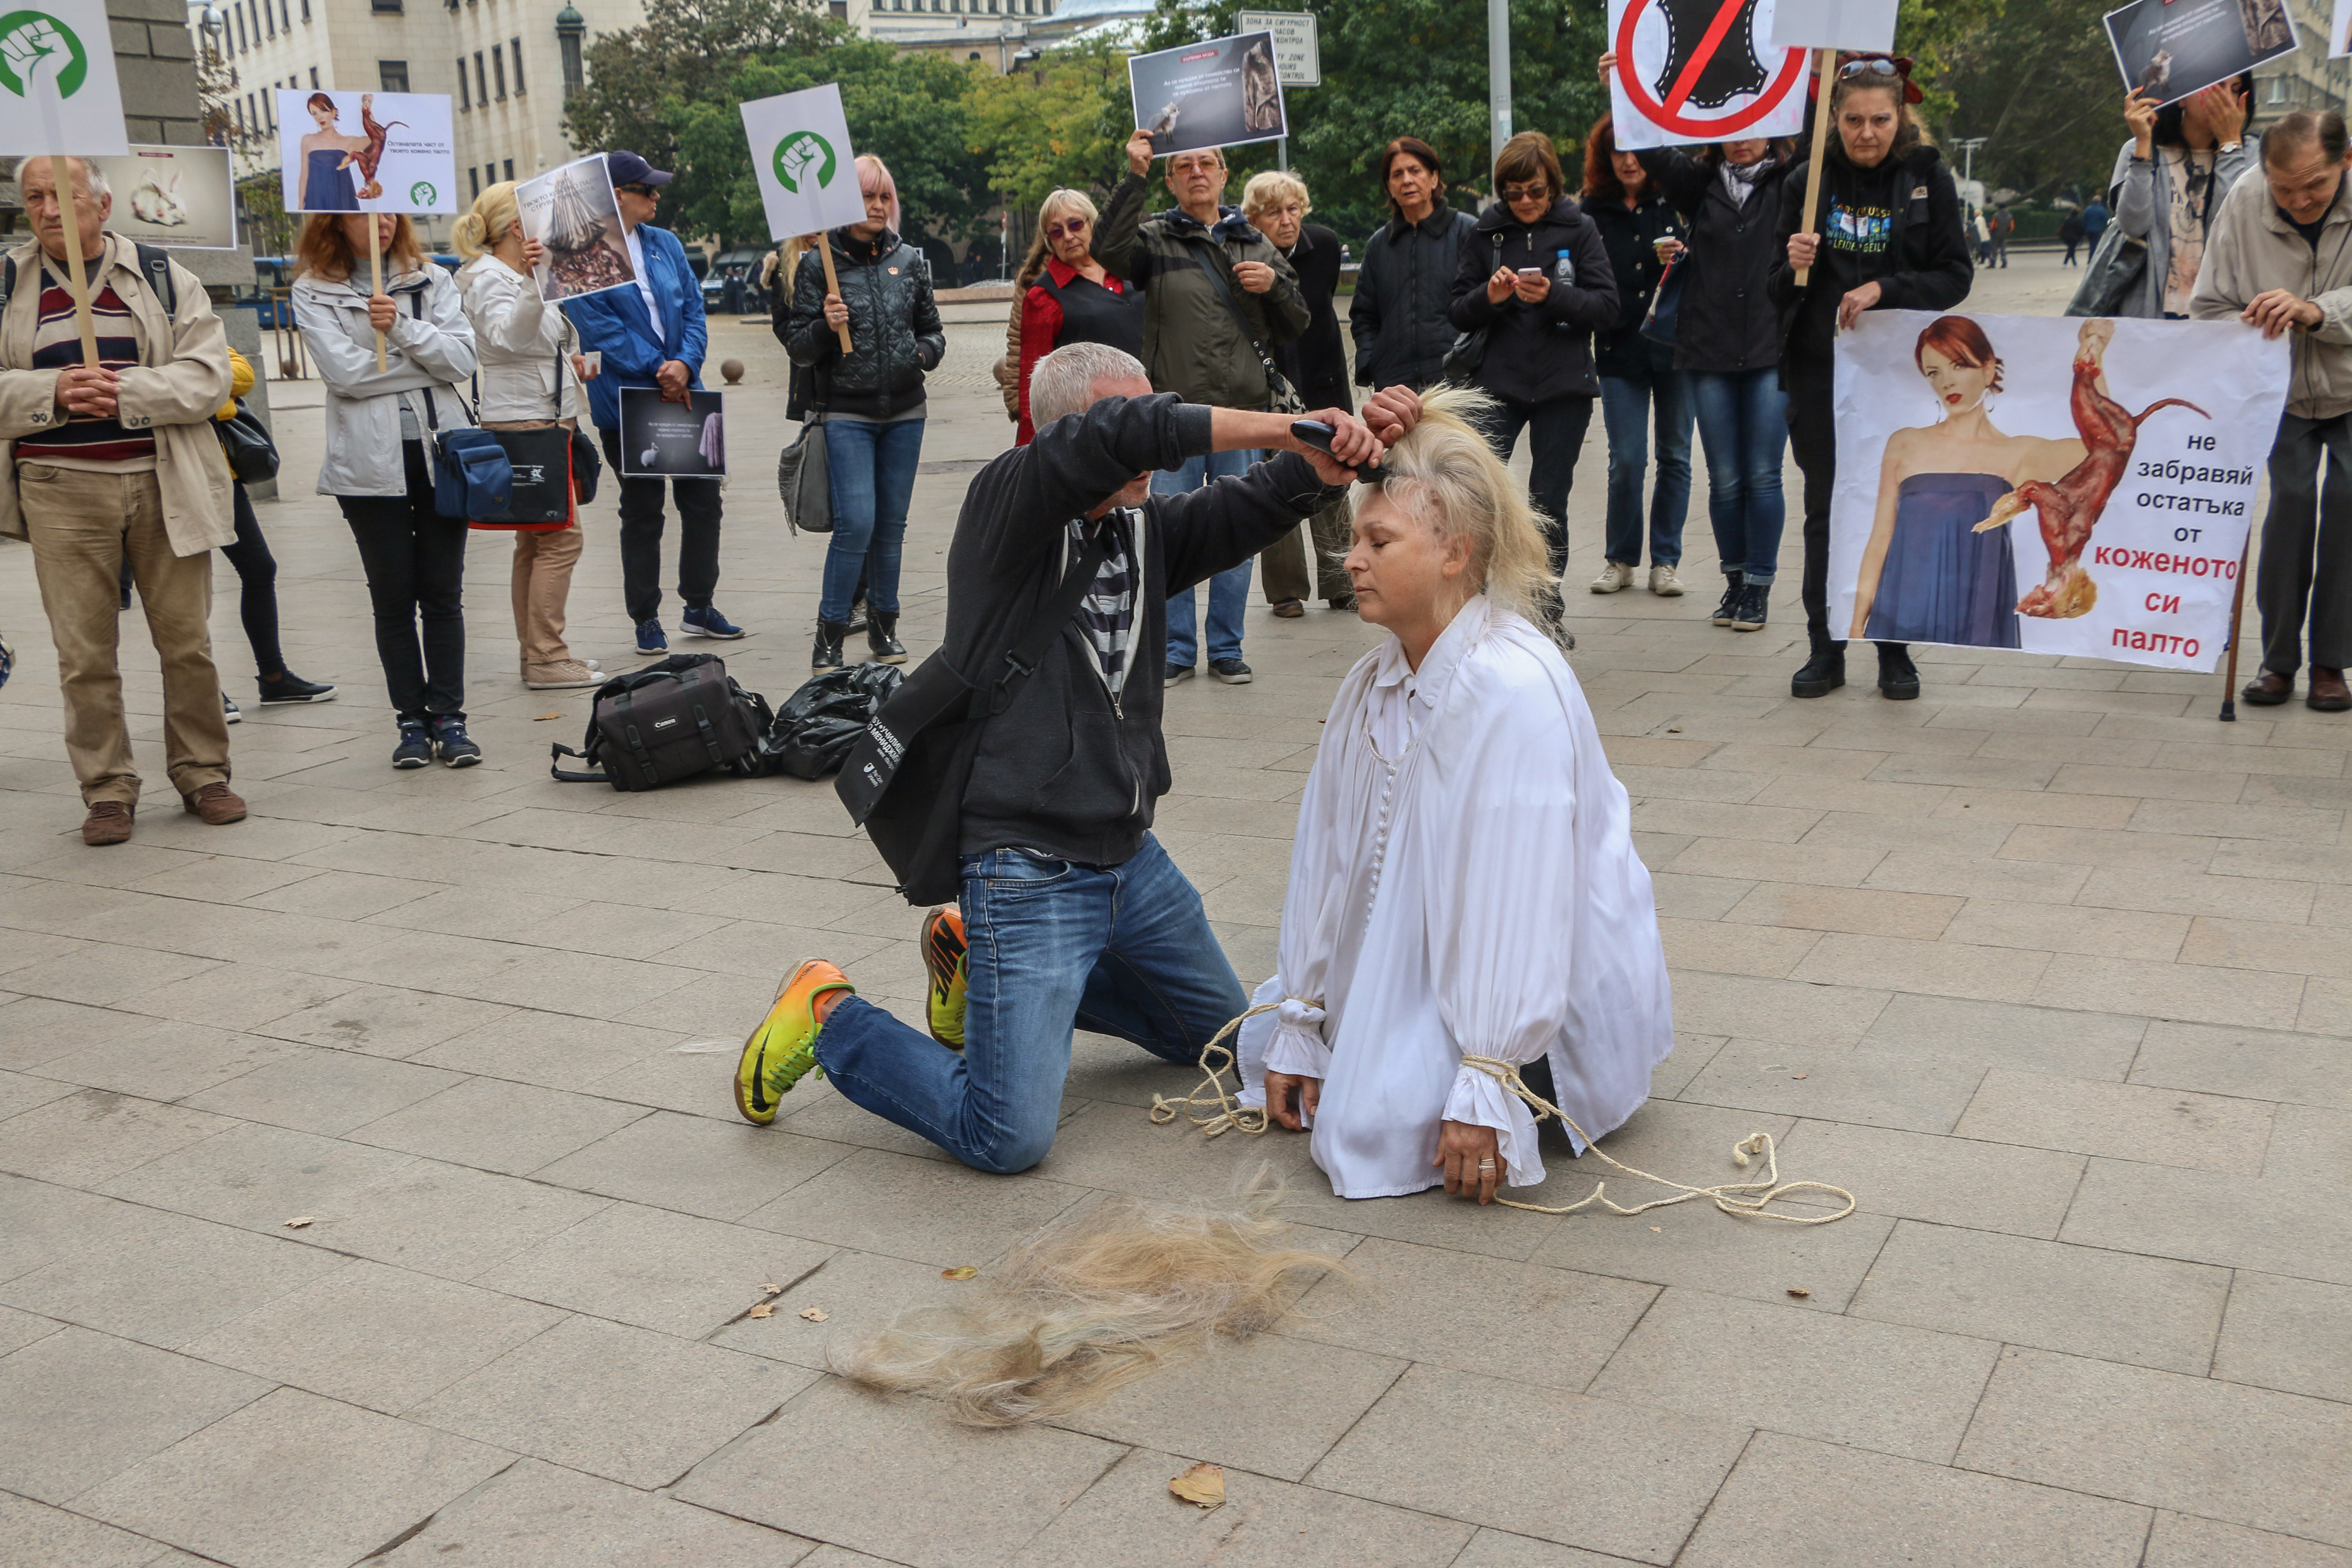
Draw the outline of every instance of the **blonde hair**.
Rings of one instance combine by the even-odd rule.
[[[1283,1188],[1264,1166],[1227,1201],[1177,1207],[1118,1194],[1089,1204],[1017,1246],[952,1306],[912,1310],[831,1359],[839,1374],[872,1388],[923,1394],[948,1401],[957,1420],[976,1426],[1004,1426],[1065,1416],[1095,1403],[1173,1358],[1210,1348],[1222,1336],[1245,1336],[1273,1326],[1314,1276],[1349,1273],[1336,1256],[1290,1246],[1290,1226],[1276,1216]]]
[[[488,252],[520,223],[516,182],[503,181],[487,186],[453,225],[452,237],[457,255],[468,262]]]
[[[1264,171],[1251,177],[1244,189],[1242,207],[1244,217],[1253,217],[1296,201],[1301,205],[1302,216],[1313,210],[1307,185],[1296,176],[1283,171]]]
[[[1471,577],[1489,597],[1541,627],[1551,626],[1557,578],[1550,569],[1549,547],[1525,489],[1495,454],[1480,426],[1497,406],[1489,395],[1465,387],[1450,386],[1423,396],[1423,418],[1381,460],[1391,476],[1382,489],[1394,506],[1445,539],[1461,537],[1469,543]],[[1370,488],[1358,487],[1359,506]]]
[[[1084,192],[1060,187],[1049,194],[1039,207],[1033,243],[1016,276],[1016,286],[1024,289],[1042,273],[1051,249],[1046,226],[1064,214],[1075,212],[1084,216],[1091,226],[1098,221],[1099,214],[1095,203]]]

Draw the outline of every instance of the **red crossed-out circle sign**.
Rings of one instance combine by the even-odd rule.
[[[1744,0],[1722,0],[1717,16],[1664,102],[1653,97],[1633,67],[1635,29],[1653,0],[1633,0],[1624,10],[1615,42],[1618,81],[1635,108],[1654,124],[1698,142],[1733,139],[1780,108],[1804,76],[1807,51],[1790,48],[1780,70],[1748,105],[1727,115],[1711,118],[1692,117],[1682,112],[1691,89],[1745,8]]]

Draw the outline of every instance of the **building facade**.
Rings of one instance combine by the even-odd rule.
[[[2297,109],[2345,109],[2352,88],[2352,58],[2328,58],[2333,0],[2288,0],[2299,47],[2292,53],[2255,68],[2256,87],[2252,125],[2256,130]]]

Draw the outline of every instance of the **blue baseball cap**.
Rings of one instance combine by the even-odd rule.
[[[632,151],[614,151],[604,154],[611,183],[616,187],[634,184],[657,187],[668,184],[674,177],[672,173],[655,169],[639,154]]]

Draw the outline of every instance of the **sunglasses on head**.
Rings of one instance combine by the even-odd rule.
[[[1059,221],[1047,225],[1045,231],[1049,238],[1058,238],[1066,234],[1075,237],[1083,234],[1087,226],[1087,219],[1073,218],[1064,221]]]
[[[1837,74],[1838,79],[1850,80],[1868,77],[1893,79],[1902,74],[1895,62],[1886,57],[1870,57],[1849,61],[1839,68]]]

